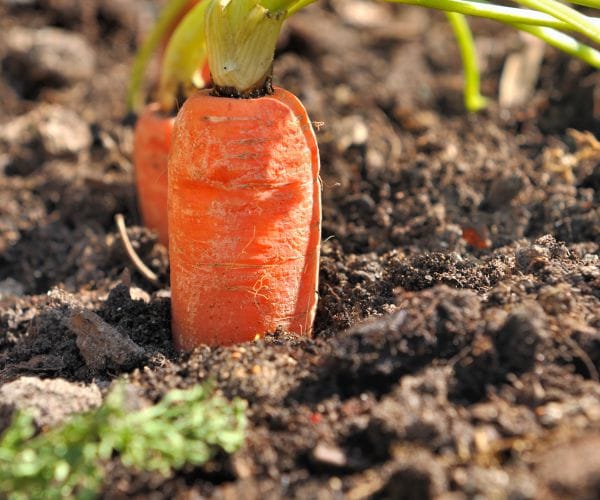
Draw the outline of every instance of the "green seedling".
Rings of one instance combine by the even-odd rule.
[[[108,395],[103,405],[95,411],[75,416],[61,426],[51,429],[36,436],[32,417],[18,412],[0,440],[0,497],[12,500],[39,499],[94,498],[101,487],[106,462],[116,454],[125,466],[141,471],[154,471],[166,476],[187,464],[200,465],[213,458],[220,449],[230,454],[240,448],[244,441],[246,421],[245,412],[246,403],[239,399],[229,401],[215,393],[210,385],[199,385],[187,390],[175,390],[168,392],[158,404],[136,411],[128,411],[125,405],[127,388],[119,383]]]

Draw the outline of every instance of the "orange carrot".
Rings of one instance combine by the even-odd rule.
[[[253,99],[238,99],[212,96],[208,91],[199,91],[186,101],[176,119],[169,165],[169,244],[172,298],[172,328],[175,344],[179,349],[188,350],[200,344],[219,345],[247,341],[279,329],[310,336],[316,309],[321,215],[318,150],[314,133],[304,108],[297,98],[285,90],[276,88],[273,94]]]
[[[139,117],[135,127],[134,136],[134,158],[136,185],[139,206],[143,222],[146,227],[157,232],[159,241],[164,245],[168,246],[167,190],[167,173],[168,157],[171,144],[174,117],[161,112],[158,105],[154,103],[147,106]]]

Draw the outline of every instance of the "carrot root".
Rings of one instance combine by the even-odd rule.
[[[148,228],[157,232],[159,241],[166,246],[168,245],[167,184],[168,174],[167,176],[168,157],[172,139],[174,117],[165,115],[160,112],[158,104],[154,103],[147,106],[139,117],[135,127],[134,140],[134,162],[138,202],[143,222]]]
[[[215,97],[207,91],[199,91],[187,100],[176,119],[169,165],[169,244],[172,296],[172,330],[176,347],[188,351],[201,344],[224,345],[247,341],[279,329],[310,336],[316,309],[321,217],[318,150],[313,130],[302,105],[296,97],[277,87],[273,95],[249,100]]]

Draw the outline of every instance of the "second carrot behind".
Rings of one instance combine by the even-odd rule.
[[[157,102],[150,103],[142,110],[135,127],[134,140],[134,164],[139,207],[144,225],[157,233],[159,242],[168,246],[167,183],[168,175],[167,171],[168,157],[171,145],[176,99],[180,94],[187,96],[194,90],[206,86],[210,79],[205,48],[204,37],[193,33],[198,20],[203,21],[206,3],[198,6],[199,0],[185,0],[177,2],[178,9],[168,5],[139,54],[143,55],[150,50],[157,39],[164,45],[169,37],[168,49],[161,54],[161,71]],[[143,58],[132,78],[130,96],[131,105],[140,100],[138,88],[139,77],[144,71],[145,67]]]
[[[214,0],[208,8],[206,20],[208,52],[215,92],[201,91],[187,100],[177,116],[169,162],[169,213],[173,335],[177,348],[189,350],[201,344],[218,345],[247,341],[279,329],[309,336],[316,311],[321,215],[318,150],[314,133],[303,106],[296,97],[281,88],[271,89],[269,73],[277,37],[286,11],[271,11],[252,0]]]

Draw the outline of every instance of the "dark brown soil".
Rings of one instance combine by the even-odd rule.
[[[360,2],[325,0],[290,21],[280,45],[274,81],[299,95],[319,129],[324,205],[320,300],[314,340],[279,334],[251,344],[176,355],[170,344],[167,252],[139,222],[132,180],[132,120],[125,118],[124,90],[136,41],[152,16],[151,1],[36,1],[0,3],[0,96],[0,386],[28,375],[98,385],[104,390],[114,378],[125,376],[152,400],[174,387],[187,387],[211,377],[226,396],[247,398],[250,427],[244,449],[201,468],[182,470],[169,479],[126,470],[116,459],[108,467],[103,497],[196,498],[201,495],[223,498],[599,498],[600,482],[600,147],[593,139],[569,131],[600,133],[600,77],[587,66],[548,49],[536,91],[525,107],[509,110],[492,106],[475,116],[462,111],[460,57],[444,18],[418,9],[375,5],[361,25],[351,12]],[[92,74],[32,70],[28,57],[8,46],[12,28],[59,27],[93,48]],[[478,21],[475,26],[484,63],[484,91],[495,97],[504,58],[522,43],[516,33]],[[131,240],[144,261],[160,275],[161,286],[152,286],[134,269],[123,248],[114,223],[115,213],[125,214]],[[71,111],[70,143],[60,145],[39,123]],[[85,344],[82,334],[109,331],[113,340],[102,346]],[[122,348],[133,354],[122,360]]]

